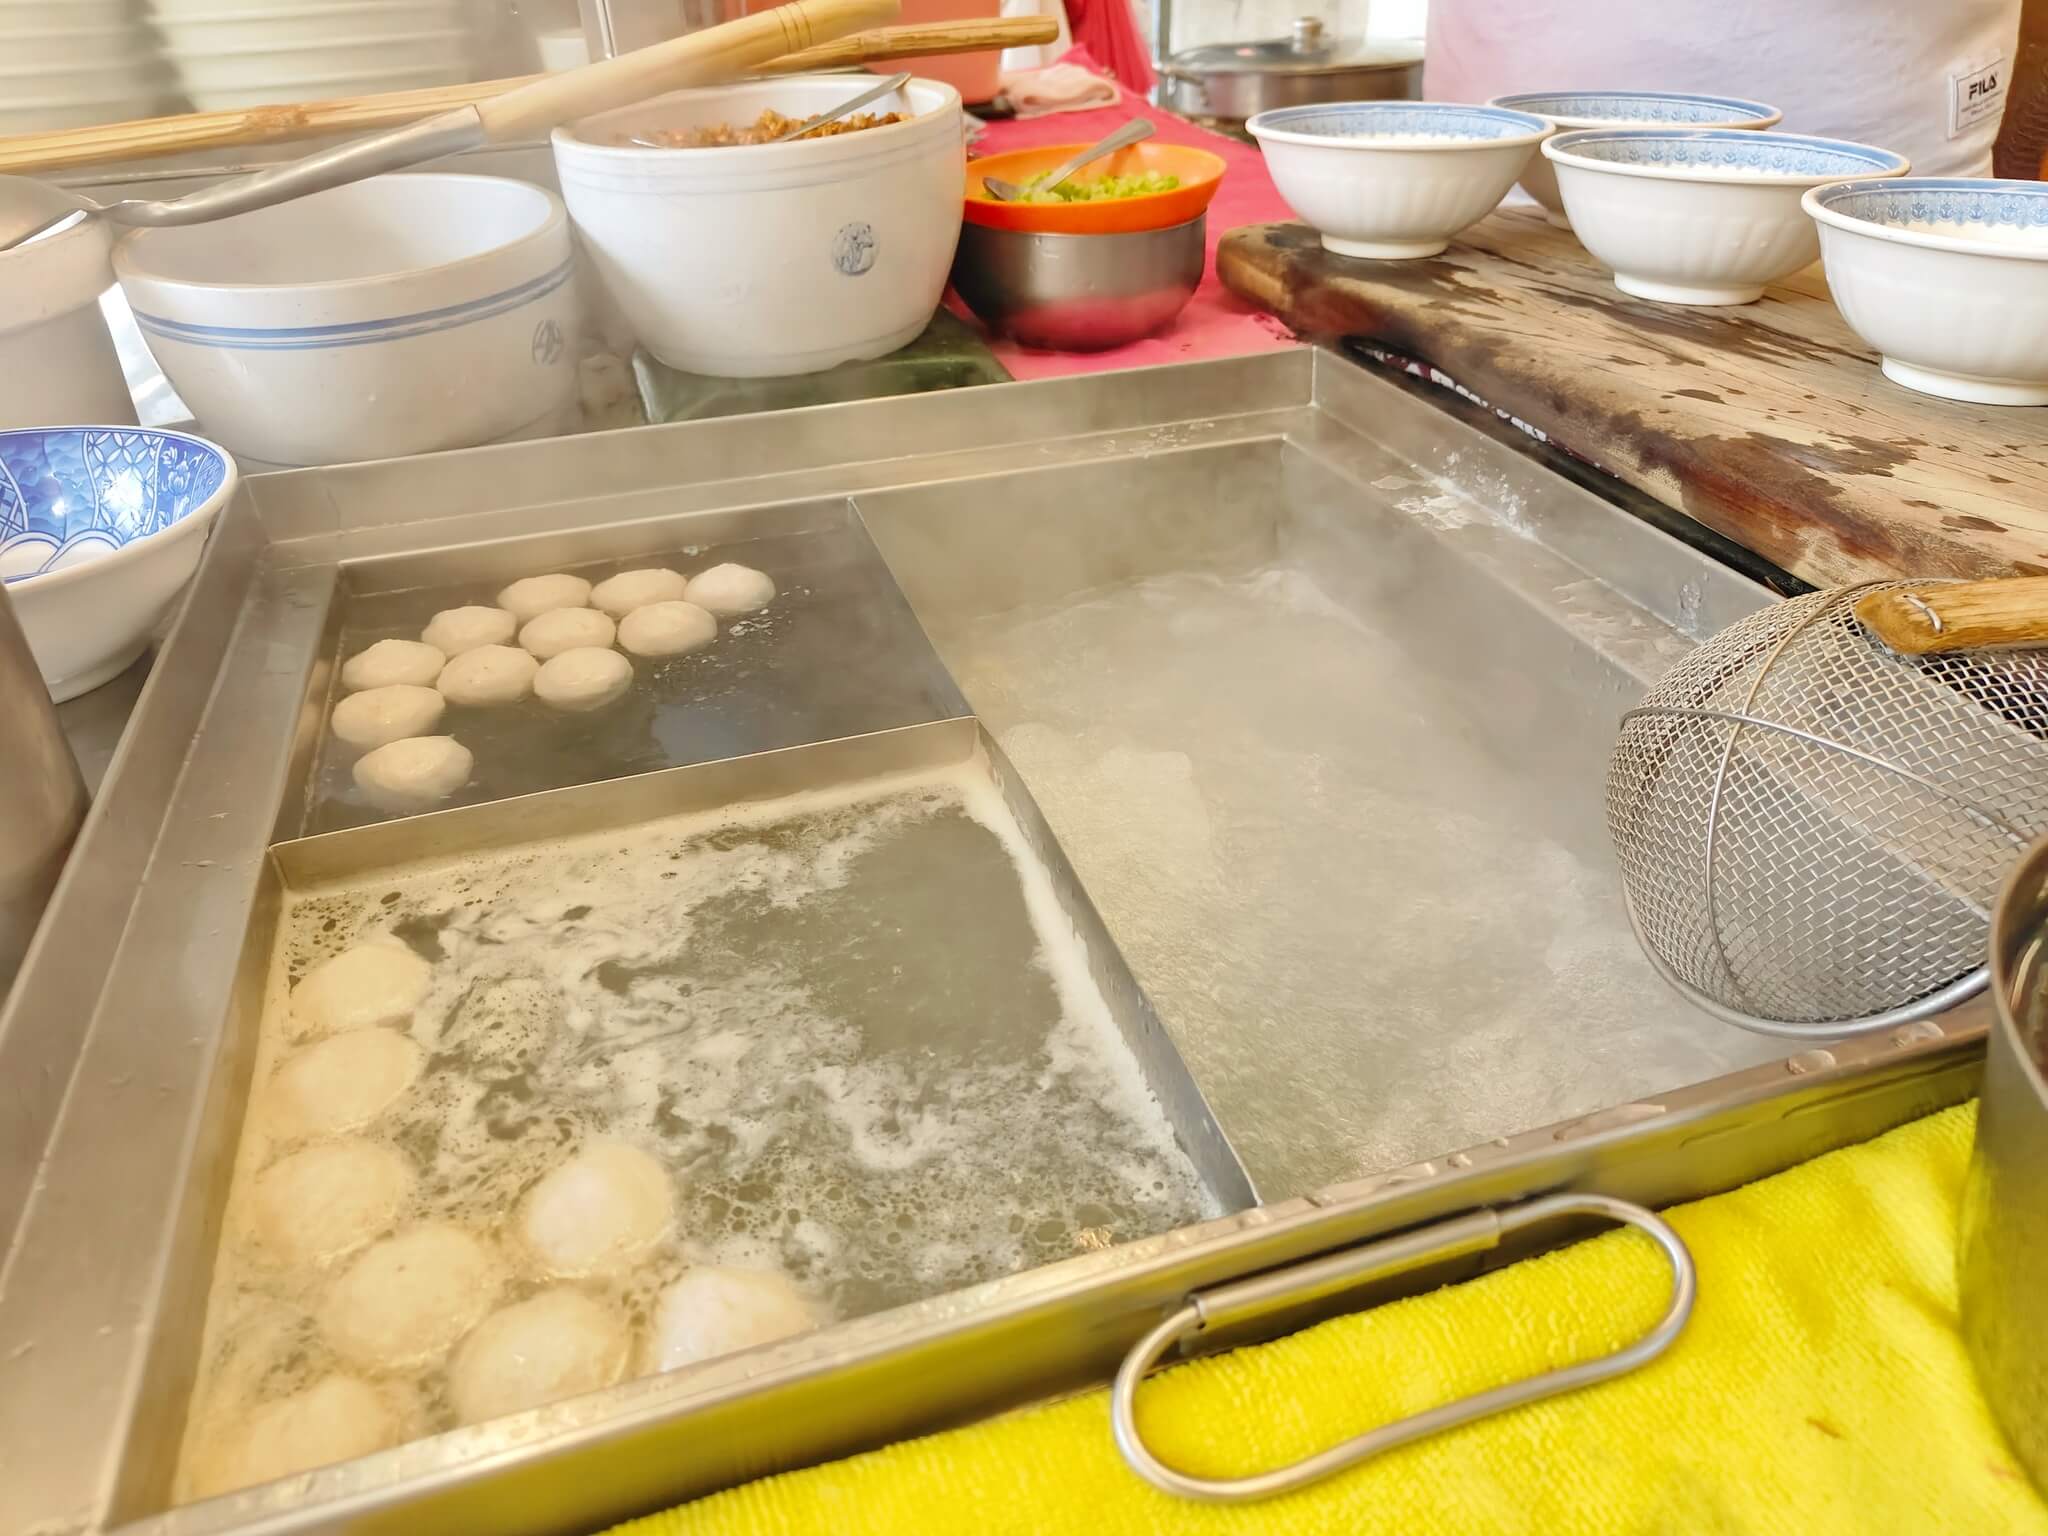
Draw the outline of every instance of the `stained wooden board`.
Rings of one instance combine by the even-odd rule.
[[[1301,225],[1245,226],[1224,237],[1217,271],[1230,289],[1308,335],[1362,337],[1434,367],[1482,399],[1545,432],[1555,443],[1817,585],[1888,575],[2048,574],[2048,408],[1988,408],[1943,402],[1892,385],[1831,304],[1818,267],[1739,309],[1699,309],[1654,304],[1623,296],[1571,235],[1528,213],[1501,211],[1466,232],[1438,259],[1374,263],[1329,255]]]

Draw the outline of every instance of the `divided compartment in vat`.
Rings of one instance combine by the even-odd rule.
[[[330,727],[342,662],[380,639],[417,639],[436,611],[467,605],[495,605],[497,592],[521,577],[566,571],[596,583],[623,570],[661,565],[690,576],[728,561],[762,570],[774,580],[778,595],[764,610],[720,622],[719,637],[703,650],[667,658],[631,657],[634,680],[623,698],[589,713],[563,713],[531,698],[510,706],[449,707],[432,733],[455,736],[474,756],[473,776],[438,810],[965,715],[965,707],[847,501],[834,498],[590,527],[348,563],[343,567],[313,676],[299,774],[304,790],[288,799],[278,836],[311,835],[379,822],[400,814],[369,804],[351,778],[360,751],[335,738]]]
[[[858,494],[859,512],[969,704],[1020,772],[1266,1198],[1276,1199],[1775,1059],[1783,1048],[1697,1012],[1659,980],[1632,935],[1603,818],[1605,770],[1620,715],[1658,669],[1691,650],[1683,610],[1723,601],[1703,558],[1608,507],[1541,509],[1575,526],[1537,529],[1505,475],[1492,501],[1479,463],[1450,484],[1371,440],[1325,431],[1308,446],[1280,440],[1212,447],[1171,442],[1127,460],[988,476],[972,486],[906,486]]]
[[[218,1144],[190,1200],[191,1317],[214,1288],[229,1307],[241,1288],[316,1316],[331,1273],[285,1281],[253,1267],[240,1247],[242,1194],[228,1202],[228,1173],[245,1132],[246,1176],[263,1160],[258,1089],[276,1057],[258,1018],[281,999],[282,963],[388,926],[444,969],[414,1028],[428,1049],[425,1084],[464,1072],[463,1009],[538,932],[543,975],[567,960],[588,967],[513,1094],[541,1147],[528,1161],[516,1135],[500,1169],[458,1157],[443,1170],[409,1100],[361,1134],[392,1139],[435,1185],[500,1185],[509,1207],[567,1145],[607,1130],[659,1151],[682,1188],[679,1233],[642,1276],[594,1291],[633,1319],[637,1360],[647,1293],[689,1262],[780,1267],[843,1320],[1253,1204],[1251,1185],[1024,789],[974,720],[959,719],[627,778],[283,843],[271,851],[271,931],[251,933],[223,1082],[216,1082]],[[158,1399],[185,1403],[220,1341],[210,1320],[208,1342],[159,1334],[150,1368]],[[167,1488],[182,1413],[131,1442],[126,1477]],[[419,1434],[452,1427],[431,1370],[412,1386]],[[430,1191],[401,1221],[449,1214]],[[874,1231],[851,1230],[845,1212],[872,1206]],[[705,1109],[722,1098],[742,1103],[727,1124]],[[655,912],[648,928],[617,927],[626,912]],[[322,1373],[316,1330],[305,1377]]]

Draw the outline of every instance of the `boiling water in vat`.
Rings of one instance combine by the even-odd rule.
[[[1262,1193],[1273,1200],[1777,1057],[1778,1047],[1690,1010],[1649,969],[1630,930],[1598,814],[1613,715],[1578,708],[1552,676],[1561,647],[1517,646],[1510,597],[1453,585],[1388,531],[1374,530],[1364,597],[1340,603],[1323,581],[1361,569],[1341,551],[1291,530],[1246,562],[1169,572],[985,615],[917,601],[941,654],[1027,784]],[[1481,678],[1506,666],[1505,689]]]
[[[379,935],[396,936],[434,967],[411,1029],[427,1060],[413,1088],[361,1133],[401,1152],[420,1180],[397,1224],[447,1220],[488,1239],[505,1264],[503,1306],[540,1287],[522,1268],[510,1225],[525,1191],[580,1144],[609,1136],[654,1153],[672,1174],[678,1201],[675,1237],[620,1280],[582,1286],[632,1325],[638,1350],[655,1293],[688,1266],[705,1262],[779,1270],[831,1318],[851,1317],[1216,1213],[1118,1032],[1052,887],[983,764],[413,870],[369,885],[296,897],[286,914],[261,1028],[251,1106],[229,1203],[179,1486],[181,1498],[208,1491],[206,1449],[232,1439],[250,1412],[334,1371],[321,1304],[348,1261],[293,1272],[265,1266],[249,1242],[250,1181],[292,1145],[267,1130],[265,1083],[294,1047],[285,1039],[286,989],[325,957]],[[443,1359],[376,1382],[412,1435],[453,1424]]]

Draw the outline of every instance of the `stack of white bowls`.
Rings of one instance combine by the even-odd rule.
[[[472,76],[472,40],[463,0],[151,0],[152,12],[183,91],[196,111],[230,110],[260,105],[333,99],[458,83]]]
[[[155,115],[163,103],[167,78],[152,35],[127,0],[0,0],[0,135],[47,131]]]

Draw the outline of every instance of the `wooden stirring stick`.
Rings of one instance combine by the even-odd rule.
[[[52,174],[106,163],[373,130],[406,124],[455,107],[487,101],[550,78],[544,74],[310,103],[269,106],[95,125],[78,129],[0,137],[0,173]],[[786,74],[931,55],[957,54],[1044,44],[1057,38],[1057,23],[1048,16],[877,27],[754,65],[755,74]]]

